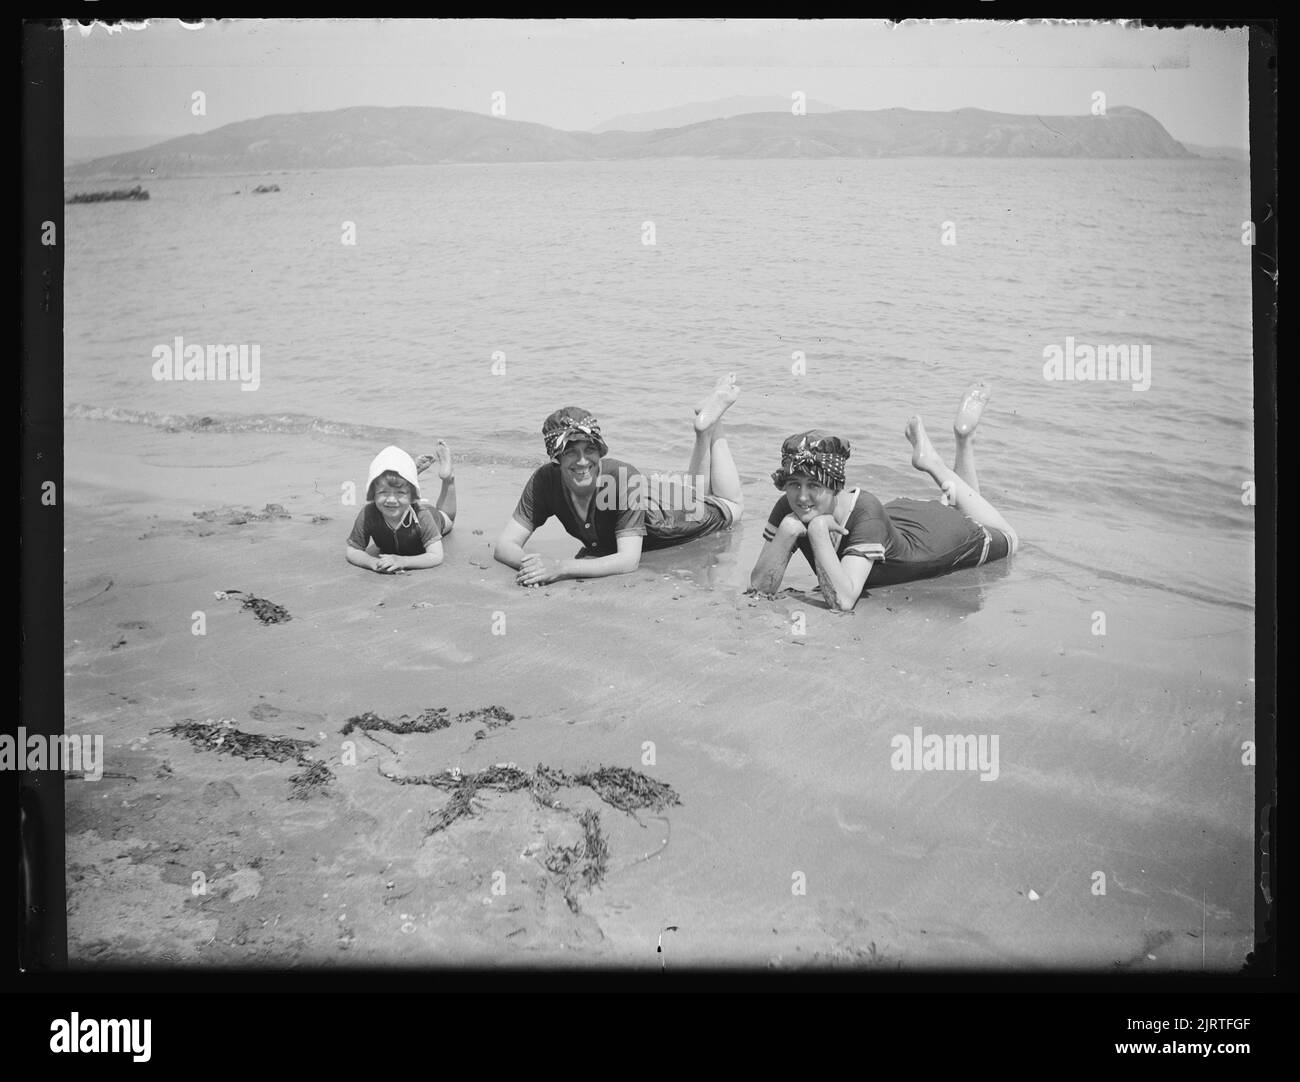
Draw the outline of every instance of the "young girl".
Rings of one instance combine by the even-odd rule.
[[[436,456],[422,456],[420,466],[404,451],[394,446],[387,447],[375,457],[368,470],[366,504],[359,512],[347,541],[346,558],[350,564],[384,574],[435,567],[443,561],[442,537],[452,531],[456,512],[455,484],[449,447],[444,441],[438,441]],[[436,506],[420,499],[417,472],[436,462],[441,483],[441,490]]]
[[[957,451],[954,469],[946,466],[931,443],[919,417],[911,417],[905,432],[913,447],[912,466],[929,474],[944,493],[940,501],[901,499],[882,505],[876,497],[859,489],[845,490],[844,464],[851,452],[847,441],[817,430],[793,435],[783,444],[781,467],[771,476],[783,494],[772,510],[764,535],[766,542],[751,574],[751,589],[770,595],[778,590],[795,547],[799,548],[814,569],[827,604],[840,611],[852,611],[867,586],[886,586],[930,577],[1004,558],[1018,549],[1018,535],[1003,516],[980,494],[971,441],[990,391],[979,383],[964,396],[954,423]]]

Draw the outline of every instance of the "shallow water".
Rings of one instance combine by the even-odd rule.
[[[356,436],[359,459],[388,438],[421,446],[442,435],[472,461],[540,462],[540,419],[559,404],[581,403],[598,412],[614,453],[645,468],[681,469],[689,452],[689,410],[721,371],[737,370],[745,393],[728,422],[753,515],[766,511],[775,495],[766,479],[783,435],[817,423],[843,433],[855,444],[848,478],[886,498],[929,492],[909,466],[902,427],[911,411],[925,416],[941,453],[950,453],[946,430],[962,389],[975,377],[996,388],[978,441],[981,482],[1052,572],[1083,582],[1107,573],[1223,604],[1253,604],[1253,518],[1240,493],[1253,474],[1249,251],[1238,239],[1249,191],[1243,166],[1211,161],[680,161],[424,167],[279,175],[279,194],[249,195],[257,177],[148,181],[150,202],[68,207],[65,399],[76,414],[157,421],[173,414],[236,430],[252,427]],[[260,385],[154,381],[152,350],[179,337],[187,343],[259,345]],[[1045,381],[1043,349],[1077,343],[1150,345],[1151,384]],[[643,222],[654,222],[656,245],[641,244]],[[939,243],[945,221],[954,226],[956,245]],[[807,374],[792,375],[794,351],[802,351]],[[346,222],[355,225],[356,245],[341,244]]]

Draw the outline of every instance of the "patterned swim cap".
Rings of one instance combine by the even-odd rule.
[[[543,425],[542,431],[546,452],[549,458],[556,459],[571,440],[587,440],[594,444],[603,458],[609,451],[601,434],[599,424],[595,416],[582,407],[563,407],[548,416]]]
[[[794,474],[806,475],[824,486],[838,491],[844,487],[845,479],[844,464],[850,456],[850,445],[848,441],[818,430],[812,430],[787,437],[782,446],[780,468],[772,473],[772,479],[777,489],[782,489]]]

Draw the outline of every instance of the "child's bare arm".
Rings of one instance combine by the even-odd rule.
[[[346,548],[346,558],[349,563],[355,566],[372,571],[377,570],[377,558],[369,552],[348,544]]]
[[[443,546],[441,540],[437,540],[427,547],[425,554],[409,556],[395,556],[391,557],[397,569],[408,570],[415,570],[431,568],[440,565],[444,560]]]

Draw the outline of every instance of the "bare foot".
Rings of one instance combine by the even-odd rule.
[[[450,447],[444,440],[438,440],[435,455],[438,465],[437,475],[442,480],[446,480],[452,477],[453,470]]]
[[[972,434],[979,422],[984,408],[991,396],[991,389],[985,382],[977,382],[968,389],[961,402],[954,421],[954,433],[959,438],[965,438]]]
[[[444,481],[452,475],[451,455],[450,450],[445,441],[438,440],[436,453],[432,455],[427,454],[419,456],[416,460],[417,473],[423,473],[436,463],[438,467],[437,476]]]
[[[915,469],[929,473],[941,485],[940,472],[946,469],[942,459],[934,448],[919,416],[913,416],[909,421],[906,428],[906,435],[913,448],[912,463]]]
[[[711,394],[695,409],[694,427],[698,431],[703,432],[717,422],[731,405],[737,400],[739,393],[735,373],[729,373],[719,379]]]

